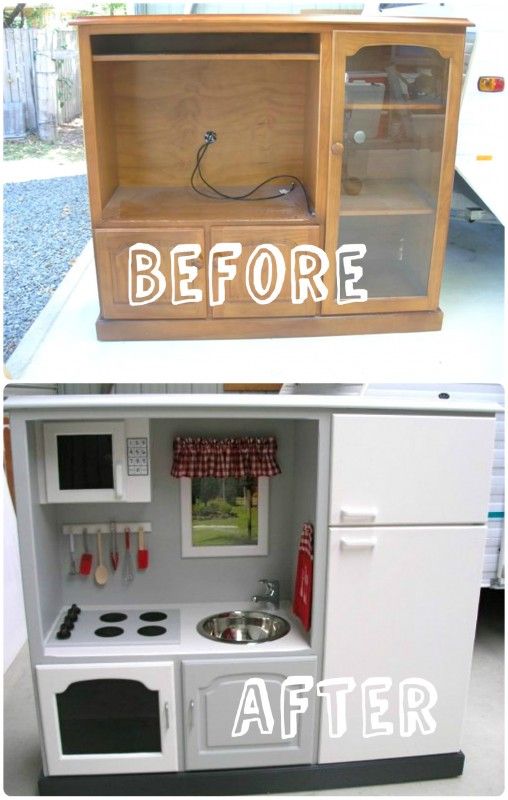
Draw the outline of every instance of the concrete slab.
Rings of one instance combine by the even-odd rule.
[[[131,342],[100,342],[96,339],[95,324],[99,309],[92,252],[88,249],[80,277],[65,301],[55,296],[48,305],[50,324],[44,332],[34,324],[6,366],[13,379],[34,382],[51,380],[81,382],[93,375],[94,382],[228,382],[233,374],[236,382],[382,382],[503,382],[503,355],[502,351],[504,290],[503,227],[452,221],[441,300],[444,317],[443,331],[424,333],[283,339]]]

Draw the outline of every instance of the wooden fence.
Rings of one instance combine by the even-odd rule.
[[[57,124],[69,122],[81,113],[81,96],[76,31],[60,31],[41,29],[4,29],[4,119],[6,136],[23,136],[27,131],[36,133],[44,140],[55,140]]]

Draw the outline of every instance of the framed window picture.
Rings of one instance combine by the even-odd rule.
[[[182,557],[235,557],[268,555],[269,477],[228,477],[224,478],[212,477],[188,478],[183,476],[180,481],[182,544]]]

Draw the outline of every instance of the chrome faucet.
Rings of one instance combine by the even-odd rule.
[[[280,597],[280,588],[279,581],[275,580],[261,579],[258,581],[265,586],[265,594],[252,596],[252,601],[256,603],[264,603],[271,606],[275,609],[279,609]]]

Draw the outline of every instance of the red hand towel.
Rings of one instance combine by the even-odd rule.
[[[313,538],[314,534],[313,527],[309,522],[303,525],[299,548],[293,604],[293,613],[300,618],[306,630],[310,630],[311,624],[312,594],[313,568]]]

